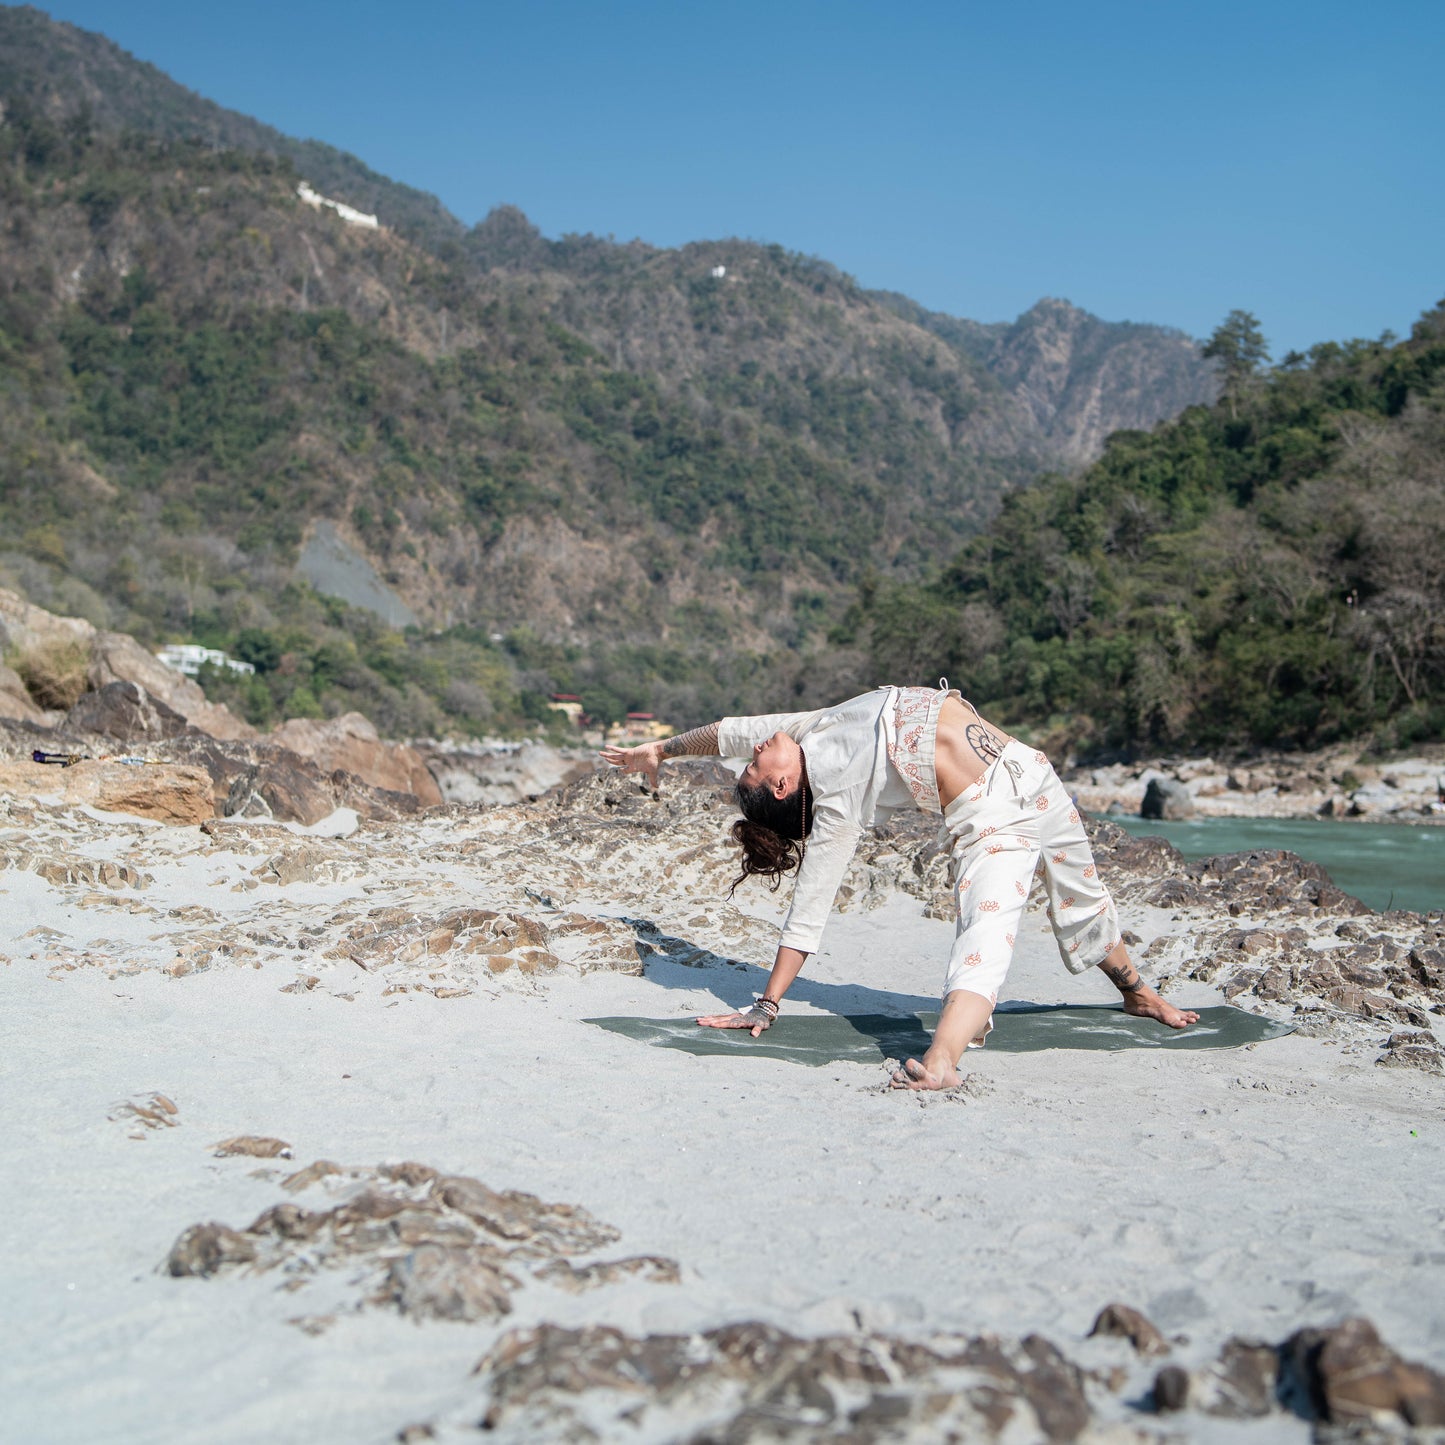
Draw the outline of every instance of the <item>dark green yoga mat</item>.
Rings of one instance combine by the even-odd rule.
[[[922,1055],[938,1017],[936,1013],[901,1018],[882,1015],[784,1016],[755,1041],[746,1031],[705,1029],[688,1019],[593,1018],[584,1021],[641,1042],[701,1055],[739,1053],[819,1066],[842,1060],[862,1062]],[[997,1009],[987,1052],[1026,1052],[1053,1048],[1107,1050],[1138,1048],[1195,1049],[1234,1048],[1279,1037],[1292,1032],[1294,1026],[1224,1006],[1201,1008],[1199,1021],[1184,1030],[1171,1030],[1155,1022],[1126,1015],[1118,1006],[1014,1006]]]

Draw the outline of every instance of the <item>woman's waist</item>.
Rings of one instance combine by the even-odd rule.
[[[960,698],[948,697],[940,711],[937,727],[935,761],[941,805],[946,808],[956,796],[977,785],[1009,748],[1024,748],[1010,734],[981,716],[973,706]],[[1024,749],[1031,756],[1034,750]]]

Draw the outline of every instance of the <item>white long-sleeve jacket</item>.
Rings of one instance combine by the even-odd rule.
[[[838,890],[864,828],[872,825],[878,813],[916,806],[907,786],[888,760],[893,736],[895,687],[883,687],[829,708],[808,712],[722,718],[719,727],[719,753],[726,758],[750,758],[754,746],[782,730],[803,747],[814,804],[814,819],[803,862],[796,876],[791,903],[778,944],[815,954]]]

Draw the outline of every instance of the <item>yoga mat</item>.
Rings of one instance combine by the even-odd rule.
[[[784,1016],[755,1041],[745,1030],[703,1029],[690,1019],[592,1018],[588,1022],[637,1041],[699,1055],[741,1053],[819,1067],[837,1061],[875,1062],[884,1058],[918,1057],[926,1050],[937,1013],[898,1017],[879,1015]],[[1199,1021],[1184,1030],[1172,1030],[1156,1022],[1125,1015],[1119,1006],[1017,1005],[998,1008],[986,1047],[988,1052],[1026,1052],[1054,1048],[1116,1051],[1129,1048],[1196,1049],[1236,1048],[1293,1033],[1294,1026],[1225,1006],[1201,1008]]]

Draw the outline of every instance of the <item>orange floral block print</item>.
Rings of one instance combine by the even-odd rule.
[[[1084,878],[1092,878],[1096,876],[1096,868],[1094,864],[1089,864],[1082,870]]]
[[[894,739],[888,746],[889,760],[904,781],[917,806],[927,812],[939,812],[940,806],[935,773],[931,758],[930,724],[940,695],[933,689],[909,687],[900,689],[894,710]]]
[[[990,855],[994,855],[1003,851],[1003,844],[991,844],[986,849],[986,853]]]
[[[1067,853],[1063,851],[1059,851],[1052,855],[1052,861],[1056,864],[1064,864],[1067,860]],[[1087,875],[1088,870],[1085,871]]]
[[[1049,806],[1049,801],[1046,797],[1041,795],[1037,800],[1036,806],[1039,811],[1045,811]]]
[[[979,912],[997,912],[1000,906],[996,900],[989,899],[981,901],[978,905]]]
[[[1069,822],[1072,824],[1078,824],[1080,820],[1078,811],[1075,809],[1071,809],[1069,815]]]
[[[975,951],[968,954],[963,961],[965,967],[975,967],[981,964],[982,960],[981,952]]]
[[[1015,889],[1020,897],[1027,897],[1027,890],[1025,886],[1021,881],[1016,879],[1014,883]]]
[[[1015,938],[1013,934],[1009,933],[1005,933],[1006,942],[1009,948],[1012,949],[1015,943]]]
[[[966,891],[971,887],[971,879],[965,876],[958,881],[957,890],[960,894]]]
[[[989,826],[979,830],[978,836],[982,838],[994,835],[997,831],[996,826]]]
[[[1059,906],[1066,909],[1075,906],[1076,900],[1073,896],[1069,896],[1062,899]]]

